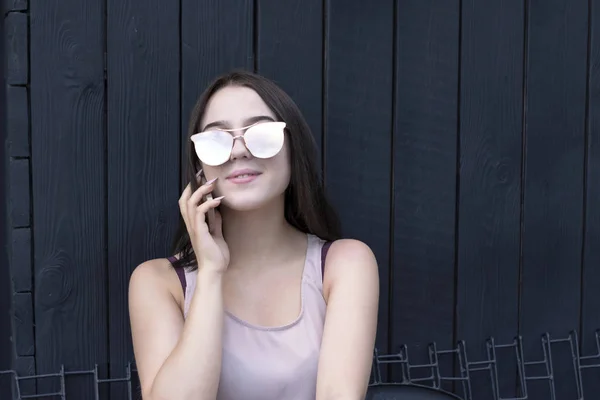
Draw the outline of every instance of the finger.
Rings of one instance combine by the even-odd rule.
[[[187,201],[189,197],[191,194],[190,184],[187,185],[187,186],[180,197],[178,201],[179,208],[183,219],[186,224],[186,226],[188,226],[187,215]]]
[[[191,196],[192,192],[191,183],[188,183],[181,195],[180,198],[180,200],[186,200]]]
[[[187,207],[187,213],[188,217],[191,221],[192,225],[196,226],[195,225],[196,219],[197,207],[203,202],[202,196],[208,194],[212,189],[211,185],[207,187],[206,185],[196,190],[196,192],[188,199],[186,207]]]
[[[206,222],[206,214],[209,209],[213,209],[219,206],[224,196],[221,196],[205,202],[196,207],[195,223],[197,232],[201,232],[204,234],[210,233],[209,232],[208,226]]]
[[[201,186],[190,196],[188,200],[188,204],[192,204],[193,206],[197,206],[199,203],[202,197],[203,196],[211,192],[214,188],[214,184],[217,179],[218,178],[215,178],[210,181],[206,182],[205,184]]]
[[[222,219],[221,215],[219,211],[215,209],[215,214],[214,223],[212,226],[212,234],[218,237],[223,237],[222,228]]]
[[[202,197],[210,193],[214,187],[214,181],[216,180],[211,180],[197,189],[190,197],[187,202],[187,213],[190,218],[194,218],[195,212],[196,214],[196,209],[202,201]]]
[[[190,184],[188,184],[182,193],[178,201],[178,203],[181,210],[187,203],[187,199],[188,200],[192,193]]]

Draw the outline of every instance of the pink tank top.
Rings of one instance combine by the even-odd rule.
[[[222,365],[217,400],[304,400],[315,399],[318,362],[326,309],[322,286],[324,258],[329,244],[314,235],[308,234],[308,245],[301,285],[301,310],[296,320],[284,326],[274,327],[257,326],[243,321],[225,310],[223,340]],[[178,270],[184,289],[185,302],[184,317],[186,317],[196,285],[197,271],[185,271],[185,275]]]

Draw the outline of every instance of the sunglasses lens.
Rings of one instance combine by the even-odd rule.
[[[205,131],[192,136],[191,139],[193,141],[196,153],[199,159],[204,163],[211,166],[215,166],[223,164],[229,159],[231,152],[233,142],[233,138],[229,133],[221,131]]]
[[[284,122],[266,122],[254,126],[248,129],[245,134],[244,137],[248,150],[257,158],[270,158],[278,154],[281,149],[282,149],[284,141],[284,129],[286,125]]]

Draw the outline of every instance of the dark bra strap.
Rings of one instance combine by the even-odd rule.
[[[324,243],[321,250],[321,264],[322,280],[324,277],[324,273],[326,256],[329,249],[329,248],[333,242],[332,241],[328,241]]]
[[[183,289],[184,297],[185,297],[187,283],[186,282],[185,272],[183,267],[178,267],[180,268],[175,268],[175,270],[180,281],[181,285]],[[178,260],[173,256],[167,258],[171,264],[173,264]]]

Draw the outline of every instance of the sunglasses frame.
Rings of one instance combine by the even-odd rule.
[[[195,147],[194,137],[195,138],[205,133],[217,131],[228,132],[232,132],[240,130],[244,131],[240,135],[232,136],[232,143],[230,153],[230,155],[236,140],[241,138],[244,142],[244,145],[248,150],[254,157],[261,158],[254,155],[250,149],[247,145],[244,137],[247,132],[247,130],[258,125],[274,123],[280,125],[278,124],[283,124],[282,129],[282,133],[284,136],[287,124],[282,121],[262,121],[258,121],[250,125],[244,127],[227,129],[219,128],[204,130],[193,135],[189,137]],[[227,161],[225,161],[217,165],[221,165]],[[199,156],[196,151],[196,155],[199,159]]]

